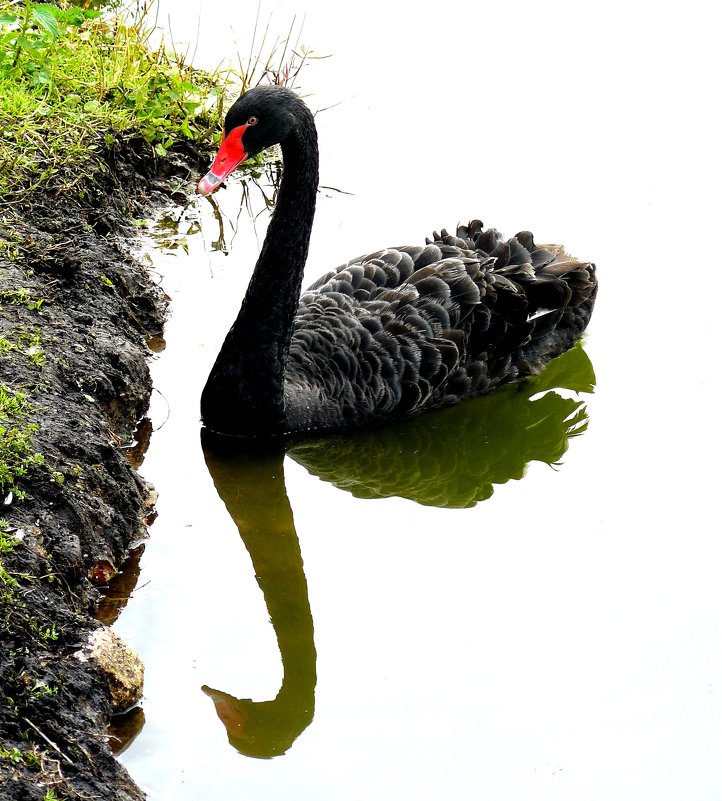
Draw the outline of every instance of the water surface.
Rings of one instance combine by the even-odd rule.
[[[531,386],[514,387],[413,423],[296,447],[288,454],[231,453],[201,440],[198,419],[199,392],[248,282],[267,220],[241,211],[238,187],[219,193],[230,255],[224,255],[209,204],[185,212],[181,226],[203,229],[170,255],[153,257],[173,302],[166,349],[155,363],[154,435],[142,471],[159,491],[158,517],[143,555],[137,589],[115,627],[146,660],[145,726],[122,759],[152,799],[365,799],[717,799],[722,791],[722,639],[718,493],[720,432],[716,338],[717,302],[708,278],[716,256],[719,124],[709,102],[720,66],[702,4],[689,3],[683,16],[662,5],[612,3],[598,9],[562,2],[477,7],[453,1],[428,11],[370,2],[351,23],[314,1],[306,4],[305,41],[333,58],[311,65],[300,84],[319,113],[322,182],[353,194],[321,193],[306,283],[343,260],[381,247],[422,241],[430,231],[478,216],[508,233],[531,228],[539,241],[563,241],[576,256],[597,261],[602,287],[585,344]],[[175,41],[190,41],[200,64],[248,47],[243,9],[205,0],[172,9]],[[295,10],[289,2],[273,8],[273,23],[284,30]]]

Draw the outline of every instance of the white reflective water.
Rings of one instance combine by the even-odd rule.
[[[378,2],[333,7],[311,0],[301,10],[286,2],[273,7],[271,29],[285,33],[296,10],[307,13],[302,41],[330,57],[301,72],[300,87],[319,113],[322,183],[353,194],[322,193],[312,243],[306,283],[333,265],[382,246],[422,241],[433,229],[478,217],[508,233],[531,228],[539,241],[564,241],[573,254],[596,261],[602,286],[585,346],[598,378],[595,394],[586,396],[589,430],[573,439],[556,469],[533,460],[522,479],[496,486],[493,496],[469,509],[430,508],[402,498],[363,500],[318,479],[287,457],[284,476],[307,581],[316,656],[315,713],[283,756],[258,760],[234,750],[203,684],[241,699],[271,700],[284,677],[277,640],[250,555],[214,486],[199,443],[198,400],[209,367],[241,300],[266,224],[240,215],[228,257],[211,249],[217,226],[203,201],[203,235],[189,238],[189,253],[156,260],[173,303],[165,351],[154,365],[156,430],[142,472],[159,490],[158,515],[144,556],[138,588],[115,628],[146,660],[145,728],[122,759],[151,799],[438,801],[442,799],[718,799],[722,793],[722,591],[720,587],[718,298],[719,124],[714,108],[721,65],[706,4],[521,2],[487,5],[450,1],[434,8]],[[175,42],[189,41],[201,67],[248,47],[256,9],[206,0],[161,5],[160,21],[170,12]],[[236,186],[218,194],[226,215],[235,221],[241,194]]]

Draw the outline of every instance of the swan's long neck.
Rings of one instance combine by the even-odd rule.
[[[304,105],[300,124],[281,145],[284,161],[284,169],[276,205],[261,252],[239,313],[222,346],[201,398],[201,410],[204,423],[211,428],[233,434],[279,434],[285,432],[284,387],[284,372],[310,239],[318,184],[318,148],[316,131],[312,116]]]

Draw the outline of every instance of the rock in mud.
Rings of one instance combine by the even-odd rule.
[[[123,713],[139,701],[142,695],[144,675],[144,666],[139,656],[119,637],[109,627],[101,626],[90,634],[86,643],[74,656],[82,662],[92,662],[107,684],[110,695],[111,706],[114,713]]]

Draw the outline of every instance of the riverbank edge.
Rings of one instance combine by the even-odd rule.
[[[145,797],[111,752],[107,730],[113,711],[109,684],[96,663],[76,658],[92,633],[104,626],[94,617],[108,581],[120,571],[132,547],[142,539],[153,514],[153,490],[134,470],[127,456],[139,456],[134,431],[147,409],[152,389],[149,373],[150,343],[161,336],[169,302],[147,268],[132,256],[137,230],[133,223],[174,202],[185,203],[192,179],[207,162],[208,155],[185,143],[160,160],[145,141],[136,138],[107,152],[104,175],[73,197],[29,194],[20,208],[0,209],[0,292],[22,293],[27,302],[2,303],[1,335],[16,346],[11,359],[0,353],[0,382],[24,394],[31,406],[32,448],[43,457],[18,479],[16,492],[4,498],[5,540],[11,547],[1,556],[8,580],[2,608],[0,658],[0,797],[13,801],[93,798],[132,801]]]

